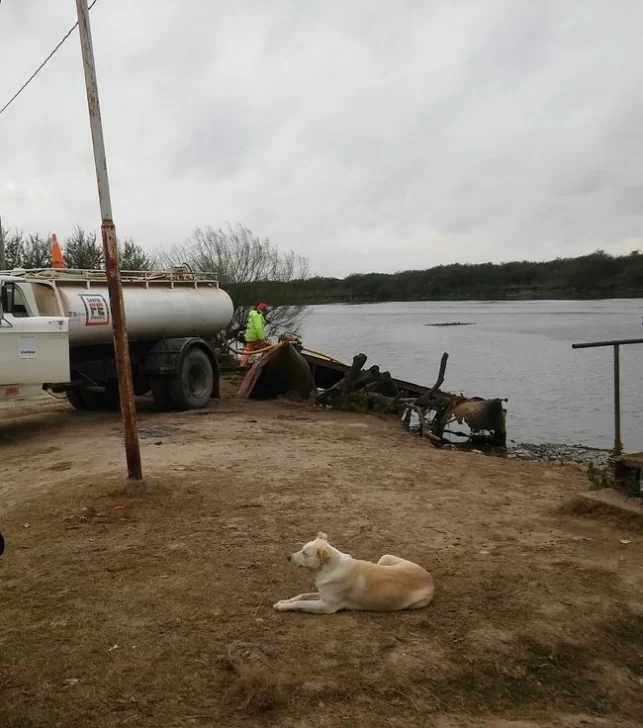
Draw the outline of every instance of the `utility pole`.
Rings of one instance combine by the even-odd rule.
[[[0,217],[0,270],[6,270],[7,266],[6,265],[6,259],[5,250],[4,235],[2,226],[1,215]]]
[[[142,471],[133,386],[120,271],[119,256],[111,202],[97,81],[87,0],[76,0],[79,32],[83,62],[99,197],[102,221],[101,229],[108,289],[109,293],[120,399],[128,473],[129,479],[142,480]]]

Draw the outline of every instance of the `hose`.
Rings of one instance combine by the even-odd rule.
[[[238,350],[233,348],[227,341],[223,340],[224,346],[231,352],[237,355],[243,356],[247,355],[251,356],[257,354],[261,354],[265,353],[269,350],[276,348],[280,344],[271,344],[266,347],[262,349],[252,350]]]
[[[262,354],[277,347],[282,341],[275,344],[271,344],[262,349],[250,351],[248,350],[235,350],[227,341],[223,340],[223,344],[228,350],[237,355],[243,356],[247,355],[251,356],[255,354]],[[302,351],[310,354],[324,358],[331,362],[344,366],[348,366],[347,364],[324,352],[308,348],[302,346]]]
[[[324,352],[318,351],[304,346],[301,350],[307,353],[322,357],[326,359],[331,362],[344,366],[348,366],[346,363],[339,360]]]

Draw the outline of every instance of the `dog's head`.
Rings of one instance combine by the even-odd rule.
[[[305,544],[302,549],[288,556],[288,560],[297,565],[315,571],[319,570],[330,563],[332,558],[333,550],[329,543],[325,533],[319,532],[317,538]]]

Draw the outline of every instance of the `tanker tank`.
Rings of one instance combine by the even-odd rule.
[[[123,296],[129,342],[156,340],[190,336],[210,337],[226,328],[232,320],[234,308],[230,295],[213,283],[175,282],[123,282]],[[77,281],[58,278],[54,287],[43,282],[35,282],[35,293],[40,311],[53,314],[57,310],[69,317],[69,341],[71,347],[112,343],[112,323],[108,289],[104,283],[98,284],[93,283],[88,287],[79,285]]]

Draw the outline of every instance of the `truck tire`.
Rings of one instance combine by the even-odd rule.
[[[86,389],[81,390],[81,394],[86,404],[87,409],[93,411],[111,411],[118,410],[120,405],[119,391],[117,382],[108,381],[104,392],[97,391]]]
[[[133,378],[133,387],[135,396],[145,396],[150,390],[150,380],[146,377],[140,377],[138,376]]]
[[[81,411],[87,411],[88,407],[86,402],[79,388],[69,389],[66,393],[66,397],[68,401],[76,410]]]
[[[186,352],[179,365],[176,375],[168,381],[168,392],[175,407],[180,410],[200,409],[206,406],[212,396],[214,381],[214,373],[212,364],[206,353],[201,348],[193,347]]]
[[[175,407],[170,395],[168,388],[168,379],[158,376],[151,379],[151,391],[154,402],[161,411],[171,411],[175,409]]]

